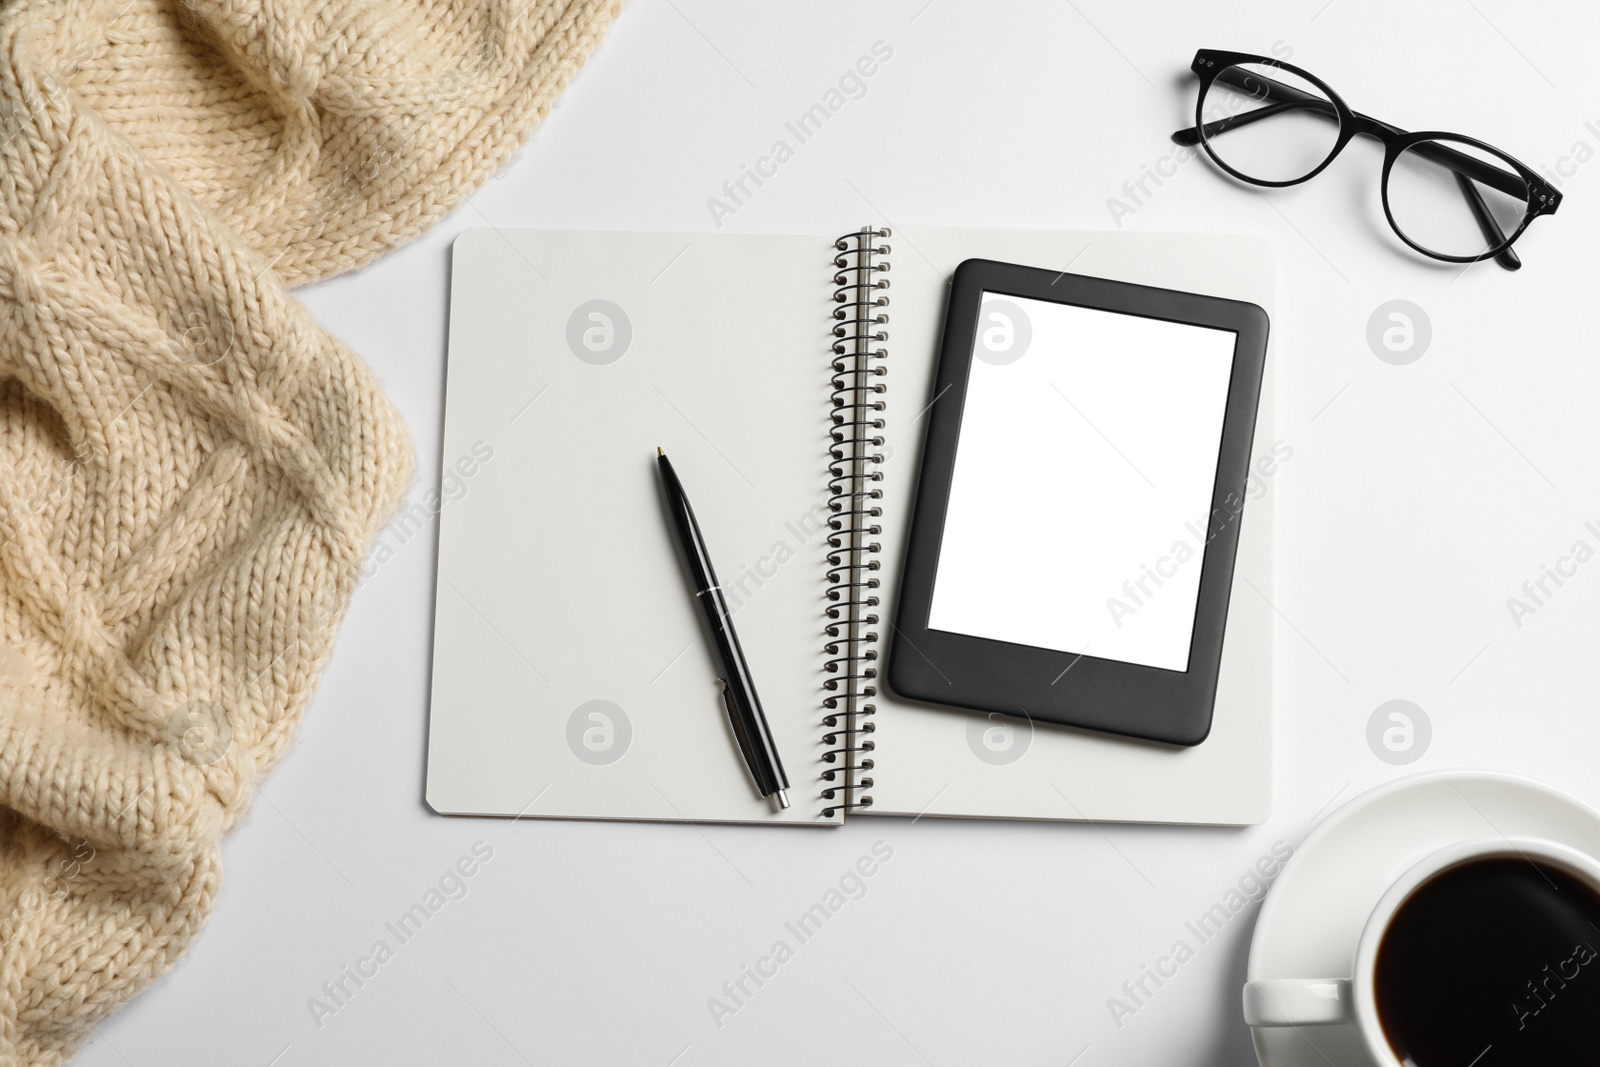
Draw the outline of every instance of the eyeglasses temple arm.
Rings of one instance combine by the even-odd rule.
[[[1171,137],[1172,141],[1180,145],[1193,146],[1219,133],[1291,111],[1300,110],[1309,110],[1337,120],[1336,114],[1329,104],[1310,101],[1283,101],[1270,104],[1252,111],[1230,116],[1210,122],[1201,127],[1192,127],[1177,131]]]
[[[1520,200],[1528,199],[1527,185],[1520,176],[1438,143],[1424,142],[1410,147],[1408,151]],[[1201,127],[1193,127],[1175,132],[1170,139],[1181,145],[1192,146],[1218,133],[1290,111],[1302,108],[1327,116],[1335,115],[1331,106],[1312,97],[1303,101],[1289,100],[1271,104],[1253,111],[1216,120]],[[1358,123],[1358,132],[1395,136],[1404,135],[1404,131],[1357,113],[1355,117]],[[1284,86],[1290,93],[1299,91]]]
[[[1490,247],[1496,247],[1505,242],[1505,235],[1487,207],[1475,184],[1459,170],[1454,170],[1454,177],[1469,205],[1482,234]],[[1493,258],[1506,270],[1516,271],[1522,266],[1520,259],[1511,248],[1505,248]]]
[[[1202,127],[1193,127],[1175,132],[1171,138],[1177,144],[1191,146],[1218,133],[1292,110],[1306,109],[1337,121],[1337,112],[1331,102],[1283,83],[1255,73],[1230,68],[1218,74],[1216,81],[1241,88],[1251,97],[1275,102],[1252,111],[1225,117],[1206,124]]]

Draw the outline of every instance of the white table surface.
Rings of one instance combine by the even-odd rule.
[[[1413,771],[1482,766],[1534,776],[1597,804],[1600,560],[1587,562],[1534,613],[1514,621],[1506,601],[1599,525],[1595,249],[1600,225],[1600,85],[1591,51],[1600,18],[1591,6],[1503,0],[985,3],[958,0],[747,4],[726,0],[636,0],[517,160],[427,236],[363,271],[299,293],[317,317],[371,363],[409,422],[419,456],[415,498],[438,485],[450,241],[471,225],[711,231],[707,202],[879,40],[893,59],[723,227],[728,232],[833,234],[863,222],[1108,229],[1108,200],[1174,149],[1166,137],[1193,113],[1192,56],[1201,45],[1280,54],[1323,75],[1355,108],[1407,128],[1471,133],[1542,169],[1584,148],[1559,215],[1539,220],[1520,245],[1524,270],[1444,268],[1409,254],[1389,232],[1378,201],[1379,148],[1361,140],[1310,186],[1262,195],[1228,181],[1204,160],[1186,163],[1121,224],[1136,230],[1252,231],[1279,253],[1279,435],[1294,451],[1273,480],[1280,526],[1275,815],[1249,830],[861,819],[838,831],[444,819],[422,804],[436,527],[413,538],[360,589],[297,742],[226,847],[225,885],[208,929],[174,970],[101,1029],[82,1064],[740,1064],[755,1063],[1232,1065],[1254,1063],[1238,1000],[1256,908],[1252,904],[1120,1026],[1107,1005],[1279,839],[1295,845],[1329,803]],[[868,886],[719,1028],[706,1004],[879,839],[895,850]],[[357,960],[480,839],[494,850],[466,887],[319,1027],[307,1002]],[[1430,749],[1407,768],[1378,760],[1365,739],[1372,711],[1393,698],[1416,702],[1433,724]],[[1433,325],[1430,348],[1409,366],[1380,362],[1366,342],[1368,316],[1392,298],[1420,305]]]

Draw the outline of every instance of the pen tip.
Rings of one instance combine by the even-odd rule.
[[[786,809],[790,807],[790,803],[784,790],[779,790],[775,793],[780,805],[780,809]]]
[[[662,448],[658,445],[657,450],[658,457],[664,456],[664,452]]]

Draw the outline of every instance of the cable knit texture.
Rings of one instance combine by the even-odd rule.
[[[294,737],[375,532],[406,493],[412,465],[406,431],[364,364],[313,321],[284,288],[357,266],[424,230],[505,162],[573,75],[616,13],[619,0],[0,0],[0,1065],[63,1063],[107,1014],[171,966],[196,934],[219,892],[219,840],[245,813],[255,789]]]

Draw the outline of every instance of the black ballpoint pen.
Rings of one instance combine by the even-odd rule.
[[[682,485],[664,451],[658,447],[658,465],[677,537],[691,572],[699,602],[709,625],[722,671],[722,695],[732,728],[757,789],[764,798],[775,794],[781,808],[788,808],[787,779],[734,628],[730,610],[717,579],[706,545]]]

